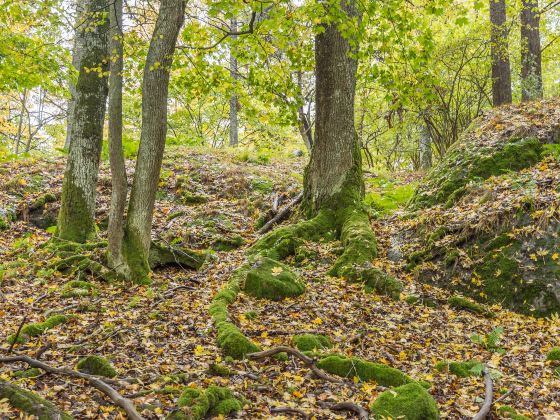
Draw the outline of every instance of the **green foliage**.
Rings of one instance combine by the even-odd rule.
[[[302,351],[311,351],[332,348],[333,344],[328,336],[320,334],[301,334],[293,337],[293,342],[296,348]]]
[[[108,360],[101,356],[91,355],[93,356],[88,356],[80,360],[79,361],[76,366],[77,370],[81,372],[104,377],[113,378],[117,375],[116,371]]]
[[[547,360],[552,361],[560,361],[560,347],[553,347],[547,354]]]
[[[489,333],[482,336],[478,334],[472,334],[470,338],[475,343],[480,345],[489,351],[496,352],[500,354],[504,354],[505,350],[500,347],[500,342],[504,331],[502,327],[496,327]]]
[[[398,208],[403,206],[409,201],[413,194],[416,187],[416,183],[411,183],[399,185],[390,179],[385,177],[380,176],[369,180],[369,184],[373,187],[373,191],[366,193],[364,200],[366,204],[381,214],[389,214]]]
[[[410,383],[384,392],[378,397],[370,407],[371,412],[376,420],[388,419],[386,418],[409,420],[439,420],[439,411],[436,403],[432,396],[421,386],[416,383]]]

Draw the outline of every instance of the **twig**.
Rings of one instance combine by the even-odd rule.
[[[22,329],[24,325],[27,320],[27,315],[25,315],[19,325],[15,335],[14,336],[12,341],[8,350],[8,353],[11,353],[13,349],[13,348],[17,342],[19,336]]]
[[[37,351],[35,355],[36,360],[40,359],[43,354],[51,348],[52,348],[52,343],[48,343],[40,347]]]
[[[512,392],[511,388],[510,390],[509,390],[494,401],[494,404],[498,404],[497,403],[502,401],[506,399]]]
[[[246,333],[246,335],[251,336],[260,336],[263,332],[267,332],[267,336],[287,336],[305,334],[324,334],[324,332],[315,330],[299,330],[295,331],[291,330],[272,330],[268,331],[264,330],[251,330]]]
[[[263,226],[261,228],[258,232],[260,234],[266,233],[271,230],[274,225],[288,217],[291,212],[292,208],[296,205],[302,200],[303,196],[303,190],[283,208],[270,220]]]
[[[273,407],[275,408],[270,408],[270,413],[273,414],[285,414],[283,413],[292,414],[296,414],[301,416],[306,420],[311,418],[311,416],[304,411],[302,410],[290,407]]]
[[[367,411],[362,407],[358,405],[351,402],[343,402],[334,405],[330,407],[331,410],[336,411],[349,411],[353,412],[358,415],[359,420],[369,420],[369,415]]]
[[[56,368],[25,355],[21,355],[19,356],[15,356],[0,358],[0,363],[24,362],[33,367],[39,368],[52,374],[58,374],[75,378],[84,379],[88,381],[92,386],[102,392],[111,399],[114,403],[125,411],[129,419],[134,420],[145,420],[136,410],[132,401],[124,397],[102,379],[96,376],[65,368]]]
[[[493,382],[491,377],[486,368],[484,366],[483,370],[485,386],[485,397],[484,402],[478,413],[473,417],[473,420],[482,420],[486,419],[491,409],[493,397]]]
[[[279,346],[271,349],[259,352],[253,353],[248,354],[247,357],[253,360],[257,360],[276,355],[276,354],[285,352],[301,360],[314,374],[320,378],[331,382],[338,383],[343,383],[343,381],[328,374],[324,371],[315,366],[315,360],[309,357],[297,350],[293,348],[286,346]]]

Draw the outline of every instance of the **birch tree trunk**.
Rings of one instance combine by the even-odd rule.
[[[64,177],[60,212],[59,213],[57,235],[63,239],[76,242],[84,242],[95,234],[95,222],[94,218],[96,187],[102,143],[105,108],[108,89],[107,78],[102,76],[107,70],[108,22],[107,18],[108,6],[107,0],[87,0],[84,5],[86,12],[86,21],[80,25],[77,42],[83,47],[78,80],[76,86],[75,105],[72,117],[70,148]]]
[[[490,0],[491,43],[492,71],[492,79],[493,107],[512,102],[511,75],[508,47],[508,31],[506,25],[506,4],[505,0]]]
[[[538,0],[522,0],[522,9],[520,13],[521,51],[521,62],[522,66],[521,75],[522,101],[538,99],[543,97],[541,54],[540,31],[540,16]]]
[[[362,176],[362,162],[359,143],[354,124],[354,102],[356,82],[357,60],[351,56],[352,51],[348,40],[342,36],[335,24],[328,24],[322,33],[316,35],[315,42],[316,74],[316,110],[315,137],[310,160],[305,172],[304,185],[304,206],[310,215],[314,215],[324,208],[335,210],[346,207],[353,207],[359,205],[363,197],[364,187]],[[348,1],[341,5],[342,10],[350,17],[358,17],[354,2]]]
[[[230,115],[229,138],[229,145],[234,147],[238,145],[238,114],[237,110],[238,104],[238,98],[236,92],[238,73],[238,65],[237,60],[233,52],[233,46],[230,46],[230,74],[232,78],[234,86],[234,90],[230,98]],[[237,21],[235,16],[231,18],[231,32],[237,32]],[[235,40],[235,35],[231,37]]]
[[[123,65],[123,38],[122,23],[123,5],[122,0],[114,0],[109,12],[110,26],[110,62],[108,111],[109,115],[109,155],[111,174],[112,189],[109,213],[108,236],[108,260],[109,266],[119,272],[119,268],[124,265],[121,251],[122,245],[124,216],[127,194],[127,181],[125,163],[122,145],[122,113]]]
[[[177,38],[184,19],[185,5],[183,0],[162,0],[154,31],[151,39],[144,71],[142,94],[142,126],[139,150],[129,204],[123,242],[123,256],[127,262],[123,271],[128,278],[137,282],[146,282],[149,271],[148,259],[151,240],[151,227],[156,194],[167,132],[167,111],[168,89],[171,67]]]
[[[429,129],[424,122],[422,125],[420,136],[419,147],[420,168],[423,170],[429,170],[432,166],[432,141]]]

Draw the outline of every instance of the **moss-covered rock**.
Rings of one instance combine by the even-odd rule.
[[[9,343],[13,343],[15,341],[18,343],[23,343],[27,341],[31,337],[35,337],[43,334],[44,332],[57,326],[65,323],[68,321],[69,317],[65,315],[55,315],[48,318],[43,322],[26,324],[23,326],[17,339],[15,340],[15,334],[8,337],[7,340]]]
[[[45,193],[37,198],[29,204],[29,210],[32,211],[42,209],[46,204],[54,202],[57,200],[56,195],[52,193]]]
[[[222,364],[218,363],[211,363],[208,368],[207,372],[211,375],[216,376],[227,377],[231,376],[235,373],[234,372],[226,366]]]
[[[470,312],[488,317],[495,317],[495,313],[490,310],[484,306],[476,303],[470,300],[458,295],[453,295],[448,300],[448,304],[452,307],[456,309],[466,310]]]
[[[277,301],[289,297],[293,297],[301,295],[305,290],[305,286],[297,274],[293,272],[289,266],[273,259],[266,257],[255,257],[250,262],[251,267],[246,273],[246,277],[243,286],[243,290],[248,294],[257,297]]]
[[[260,351],[259,347],[255,344],[240,331],[239,328],[232,323],[227,321],[222,321],[216,325],[217,331],[217,341],[218,345],[222,350],[226,356],[230,356],[236,359],[243,359],[247,354]]]
[[[244,245],[246,242],[244,238],[238,234],[230,236],[225,236],[221,235],[214,237],[211,247],[216,251],[230,251],[238,248]]]
[[[84,281],[80,280],[73,280],[64,284],[61,291],[62,297],[66,298],[88,296],[96,294],[97,290],[96,286],[89,282]]]
[[[118,374],[109,361],[103,357],[94,355],[92,356],[88,356],[82,359],[77,363],[76,367],[78,371],[89,374],[111,378],[115,377]]]
[[[547,354],[547,360],[552,361],[560,361],[560,347],[553,347]]]
[[[321,359],[317,364],[318,367],[332,374],[346,378],[352,378],[356,377],[364,382],[373,381],[382,386],[398,386],[415,381],[399,370],[383,364],[369,362],[355,357],[351,358],[338,355],[332,355]]]
[[[447,361],[440,361],[435,366],[438,371],[446,371],[463,378],[473,376],[481,376],[482,374],[483,366],[480,362],[474,361],[457,362]]]
[[[326,349],[332,348],[332,343],[329,337],[325,335],[317,334],[301,334],[293,337],[293,342],[297,349],[301,351],[310,351]]]
[[[380,420],[389,418],[393,419],[412,420],[439,420],[439,411],[436,403],[432,396],[420,385],[416,383],[410,383],[384,392],[378,397],[370,407],[373,418]]]
[[[55,405],[36,394],[7,382],[0,380],[0,400],[6,399],[10,405],[30,415],[36,416],[40,420],[50,420],[54,419],[67,420],[71,420],[73,417],[57,408]]]
[[[176,265],[191,269],[198,270],[204,263],[208,257],[208,253],[191,250],[184,248],[171,247],[166,244],[157,242],[152,242],[150,248],[148,262],[151,269],[169,265]]]
[[[177,419],[194,420],[203,420],[207,415],[218,416],[224,416],[242,409],[242,404],[240,400],[236,399],[232,393],[228,388],[210,385],[206,390],[195,388],[186,388],[178,399],[177,403],[181,410],[180,412],[176,412],[171,418]]]

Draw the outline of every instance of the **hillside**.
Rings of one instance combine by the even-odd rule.
[[[9,223],[0,240],[1,270],[0,347],[6,351],[10,346],[6,340],[23,323],[40,322],[56,314],[66,314],[65,321],[14,347],[18,353],[37,354],[48,365],[73,367],[85,356],[96,355],[108,358],[118,373],[112,385],[131,398],[146,418],[164,418],[177,408],[177,399],[186,386],[200,390],[212,385],[227,386],[239,400],[242,408],[231,418],[288,418],[290,414],[273,412],[275,407],[291,407],[316,418],[347,418],[345,413],[331,410],[333,403],[348,401],[367,407],[387,388],[354,372],[340,384],[315,377],[299,360],[268,359],[241,362],[224,356],[216,341],[216,334],[209,308],[213,298],[229,281],[235,268],[244,261],[244,249],[256,239],[255,224],[270,209],[275,193],[293,197],[299,191],[305,158],[288,158],[257,162],[215,151],[171,148],[166,152],[158,196],[153,237],[170,244],[198,249],[215,248],[199,272],[172,266],[154,270],[152,286],[107,284],[86,273],[56,269],[57,259],[40,247],[52,234],[32,224],[57,210],[57,201],[42,206],[32,205],[47,192],[60,196],[63,160],[6,162],[0,167],[2,208],[29,220]],[[444,419],[470,418],[479,410],[484,396],[484,379],[475,373],[459,377],[437,363],[444,361],[475,361],[485,363],[494,375],[496,417],[501,418],[498,409],[505,405],[530,418],[554,418],[560,410],[560,376],[546,354],[560,343],[560,322],[557,316],[537,319],[488,304],[482,314],[459,308],[446,291],[420,281],[427,270],[469,270],[469,254],[457,233],[485,231],[526,201],[527,188],[533,188],[532,214],[535,223],[545,217],[554,219],[558,206],[558,162],[549,157],[522,171],[491,178],[463,196],[453,207],[438,206],[411,213],[399,211],[373,221],[382,257],[373,264],[396,275],[405,285],[401,301],[367,292],[363,287],[326,274],[340,250],[337,242],[306,243],[299,254],[286,260],[306,282],[305,294],[279,302],[258,299],[241,292],[227,310],[232,323],[263,350],[279,345],[294,346],[294,337],[304,334],[325,334],[333,346],[324,351],[388,365],[417,380],[427,381]],[[83,381],[38,372],[20,371],[23,365],[1,365],[1,377],[42,396],[77,418],[120,418],[117,407]],[[421,270],[406,270],[411,254],[425,246],[419,231],[432,235],[440,226],[453,227],[433,241],[435,249],[458,248],[455,262],[421,261]],[[107,167],[101,169],[97,222],[103,226],[107,208],[108,180]],[[15,409],[0,401],[0,408],[8,417],[17,415]],[[101,257],[95,249],[87,251],[93,260]],[[554,256],[537,254],[537,259]],[[86,283],[70,283],[77,279]]]

